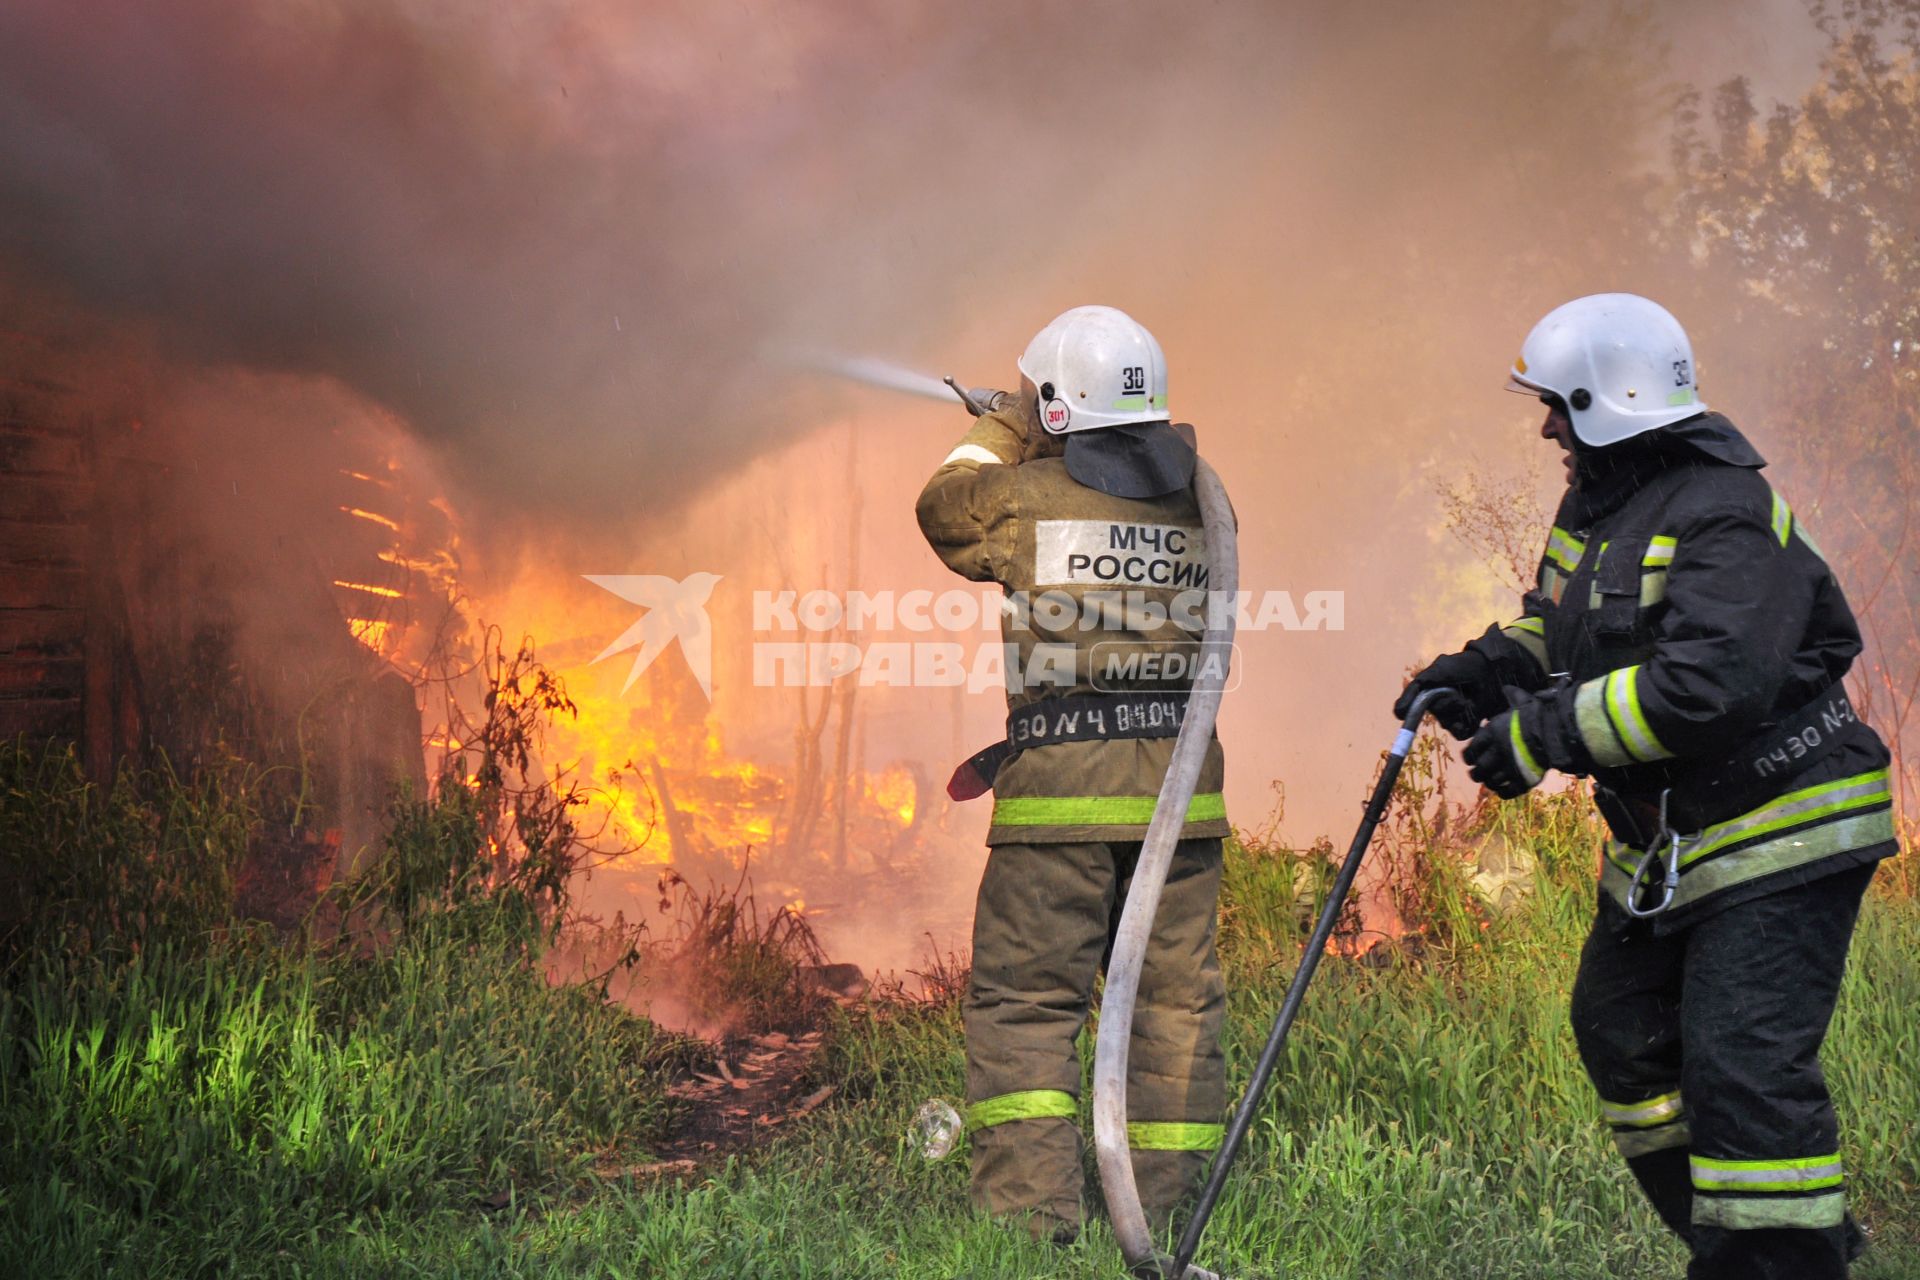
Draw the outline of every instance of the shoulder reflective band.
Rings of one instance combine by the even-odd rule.
[[[981,465],[995,464],[1004,465],[1004,460],[985,447],[977,444],[963,443],[953,449],[941,463],[942,467],[956,463],[969,462]]]
[[[1519,713],[1509,713],[1509,733],[1513,755],[1525,781],[1531,786],[1537,786],[1544,778],[1544,771],[1526,743]]]
[[[995,800],[992,825],[1029,826],[1125,826],[1146,825],[1151,821],[1157,800],[1155,796],[1019,796]],[[1196,793],[1188,807],[1185,822],[1222,821],[1226,815],[1223,793]]]
[[[1810,550],[1823,559],[1824,555],[1806,530],[1803,523],[1796,520],[1788,504],[1776,491],[1772,496],[1771,524],[1773,532],[1783,548],[1787,545],[1791,535],[1797,534]]]
[[[1128,1144],[1131,1149],[1143,1151],[1203,1151],[1217,1149],[1223,1140],[1224,1126],[1220,1124],[1169,1122],[1134,1122],[1127,1125]]]
[[[1578,565],[1585,552],[1585,543],[1556,525],[1551,530],[1545,554],[1546,558],[1558,566],[1563,572],[1571,574]]]
[[[1758,1193],[1817,1190],[1839,1185],[1845,1180],[1841,1158],[1836,1154],[1781,1160],[1723,1160],[1694,1155],[1690,1157],[1691,1176],[1695,1190]]]
[[[971,1132],[1016,1120],[1048,1118],[1077,1118],[1078,1105],[1073,1096],[1063,1091],[1042,1089],[1010,1093],[988,1098],[968,1106],[965,1116],[966,1129]]]
[[[1671,564],[1677,547],[1677,537],[1659,534],[1651,539],[1647,550],[1642,559],[1642,568],[1664,567]]]

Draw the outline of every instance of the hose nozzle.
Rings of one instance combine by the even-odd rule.
[[[944,375],[942,380],[959,398],[970,414],[975,417],[981,416],[989,410],[985,407],[976,402],[967,390],[960,386],[952,375]]]

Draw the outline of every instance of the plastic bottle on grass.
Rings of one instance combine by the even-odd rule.
[[[910,1129],[910,1140],[927,1161],[936,1161],[945,1157],[953,1150],[964,1130],[962,1118],[954,1108],[943,1100],[935,1099],[926,1102],[915,1112]]]

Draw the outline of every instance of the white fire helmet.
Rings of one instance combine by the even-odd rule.
[[[1565,403],[1576,437],[1589,446],[1604,447],[1707,411],[1699,397],[1692,348],[1683,327],[1667,310],[1647,298],[1623,292],[1583,296],[1554,309],[1534,326],[1510,372],[1509,390],[1535,395],[1554,394]]]
[[[1079,306],[1060,314],[1031,340],[1017,367],[1040,391],[1039,416],[1045,431],[1057,435],[1125,424],[1169,420],[1165,361],[1161,346],[1147,329],[1118,309],[1104,306]]]

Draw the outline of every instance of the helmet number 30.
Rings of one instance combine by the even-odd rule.
[[[1146,389],[1145,368],[1141,366],[1124,366],[1123,371],[1123,394],[1143,394]]]
[[[1673,368],[1675,376],[1675,385],[1682,387],[1688,385],[1690,378],[1690,361],[1684,359],[1673,361]]]

